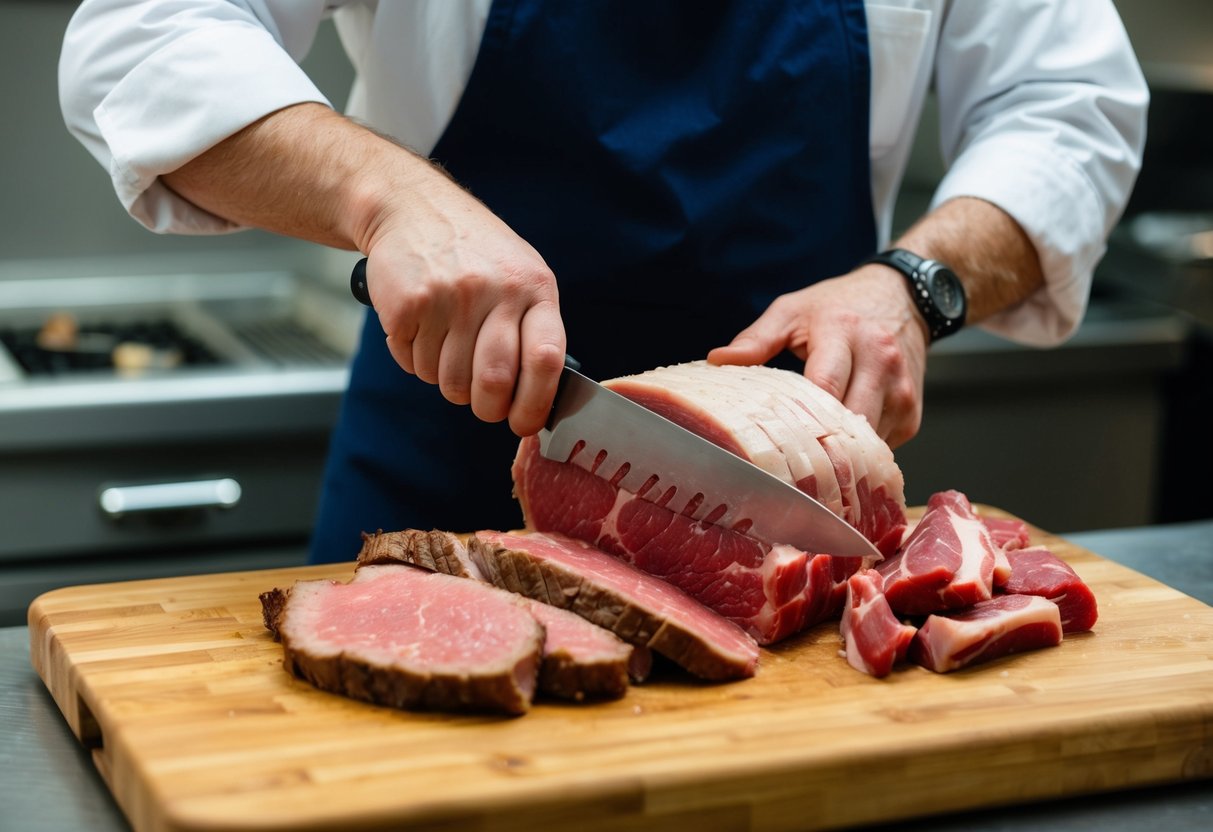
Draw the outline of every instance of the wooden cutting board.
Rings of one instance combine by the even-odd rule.
[[[517,719],[408,713],[370,706],[315,690],[282,671],[281,649],[262,627],[258,593],[302,579],[350,577],[351,564],[153,580],[63,589],[41,596],[30,609],[31,654],[37,670],[137,830],[324,827],[462,830],[750,829],[785,830],[833,827],[1168,781],[1213,777],[1213,609],[1177,591],[1036,529],[1033,538],[1067,559],[1097,594],[1101,617],[1093,633],[1069,637],[1061,645],[944,676],[912,667],[879,681],[852,670],[840,656],[836,625],[826,624],[763,654],[757,678],[731,684],[700,684],[671,669],[617,702],[589,705],[543,703]]]

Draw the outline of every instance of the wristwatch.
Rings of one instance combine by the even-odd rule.
[[[905,249],[890,249],[867,259],[866,263],[881,263],[902,273],[908,281],[910,293],[927,326],[931,343],[957,331],[964,325],[967,308],[967,303],[963,285],[952,270],[938,261],[923,258]]]

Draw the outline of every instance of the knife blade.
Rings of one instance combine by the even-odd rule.
[[[551,460],[575,464],[641,497],[698,520],[736,529],[769,544],[789,544],[807,552],[846,556],[870,556],[880,560],[883,556],[863,535],[815,499],[755,465],[618,394],[580,373],[575,359],[567,358],[548,423],[538,434],[541,455]]]

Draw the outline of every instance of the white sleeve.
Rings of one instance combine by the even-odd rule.
[[[957,0],[951,4],[943,24],[937,56],[935,81],[940,105],[941,147],[949,168],[934,197],[935,206],[956,196],[974,196],[998,205],[1021,225],[1038,250],[1046,284],[1026,301],[982,323],[986,328],[1027,345],[1049,346],[1060,342],[1074,332],[1085,312],[1093,271],[1104,250],[1106,237],[1125,207],[1142,160],[1148,91],[1124,29],[1110,0],[1022,0],[997,4]]]
[[[59,64],[60,103],[67,127],[109,172],[117,195],[132,216],[151,230],[162,233],[218,233],[238,228],[176,196],[158,179],[259,118],[287,106],[303,102],[329,103],[297,64],[310,47],[327,4],[321,1],[245,0],[118,2],[111,0],[85,0],[68,25]]]

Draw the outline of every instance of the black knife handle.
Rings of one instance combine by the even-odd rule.
[[[367,258],[362,258],[354,266],[351,274],[350,283],[350,288],[354,298],[364,305],[369,307],[373,307],[367,284],[366,270],[367,264]]]

